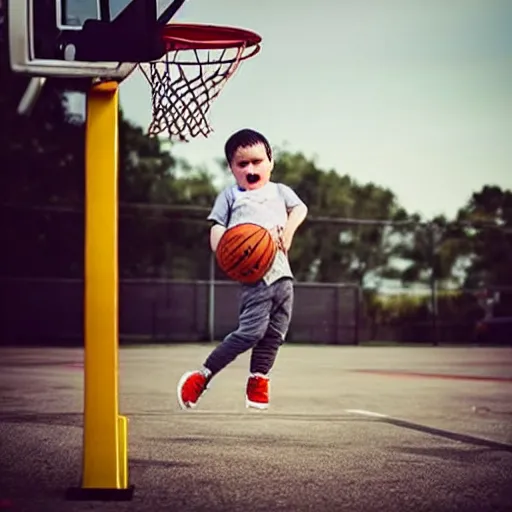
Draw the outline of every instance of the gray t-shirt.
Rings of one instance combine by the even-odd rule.
[[[270,230],[276,227],[284,228],[288,217],[288,210],[304,203],[290,187],[281,183],[269,182],[261,188],[253,190],[241,190],[235,185],[224,188],[218,195],[207,219],[215,222],[225,227],[230,228],[243,223],[249,222],[260,225]],[[269,285],[283,277],[294,277],[287,256],[279,250],[273,264],[263,279]]]

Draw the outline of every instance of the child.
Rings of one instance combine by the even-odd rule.
[[[293,276],[287,256],[294,234],[306,217],[307,207],[290,187],[269,181],[273,166],[272,150],[266,138],[256,131],[245,129],[232,135],[225,144],[225,156],[236,181],[236,185],[225,188],[217,197],[208,219],[214,222],[210,232],[210,245],[214,253],[225,230],[239,224],[250,222],[261,225],[272,232],[279,248],[273,264],[261,281],[251,285],[242,284],[242,289],[238,328],[226,336],[222,342],[210,353],[201,369],[184,373],[177,386],[178,402],[182,408],[190,408],[195,406],[212,378],[243,352],[251,349],[250,372],[246,388],[246,406],[265,410],[269,404],[268,375],[274,364],[278,350],[285,338],[290,324],[293,302]]]

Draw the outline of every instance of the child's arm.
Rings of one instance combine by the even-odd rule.
[[[214,224],[216,225],[213,225],[210,231],[210,243],[211,249],[214,253],[216,251],[217,247],[222,236],[226,230],[226,227],[219,224]]]
[[[282,235],[281,234],[283,248],[287,254],[291,246],[293,239],[295,233],[298,228],[303,222],[307,216],[308,210],[307,206],[303,203],[301,203],[291,208],[288,213],[288,219],[284,227]]]
[[[230,204],[228,197],[228,190],[226,189],[220,192],[216,198],[212,209],[207,218],[214,223],[210,230],[210,246],[212,251],[215,252],[222,236],[226,230],[229,218]]]

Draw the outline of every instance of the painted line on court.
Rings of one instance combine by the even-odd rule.
[[[494,366],[501,367],[512,367],[512,362],[508,361],[487,361],[483,362],[473,361],[469,361],[465,362],[456,362],[452,364],[455,366],[462,366],[473,367],[471,366],[484,367]]]
[[[386,418],[390,417],[384,414],[365,410],[357,409],[345,409],[345,413],[346,412],[350,414],[356,414],[374,417],[382,418]]]
[[[442,429],[431,427],[417,423],[397,418],[384,414],[366,410],[358,409],[345,409],[344,413],[370,417],[380,422],[428,434],[449,439],[453,441],[485,447],[503,451],[512,452],[512,445],[493,441],[486,439]]]
[[[446,374],[442,373],[419,372],[411,371],[389,370],[360,369],[351,370],[356,373],[361,373],[386,376],[397,377],[424,378],[430,378],[450,380],[467,380],[471,381],[494,382],[512,383],[512,377],[483,376],[475,375]]]

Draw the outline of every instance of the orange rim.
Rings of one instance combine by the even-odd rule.
[[[212,49],[224,49],[244,47],[248,48],[256,46],[258,50],[262,39],[259,35],[249,30],[232,27],[201,24],[171,23],[162,27],[162,38],[166,44],[169,51],[175,50]]]

